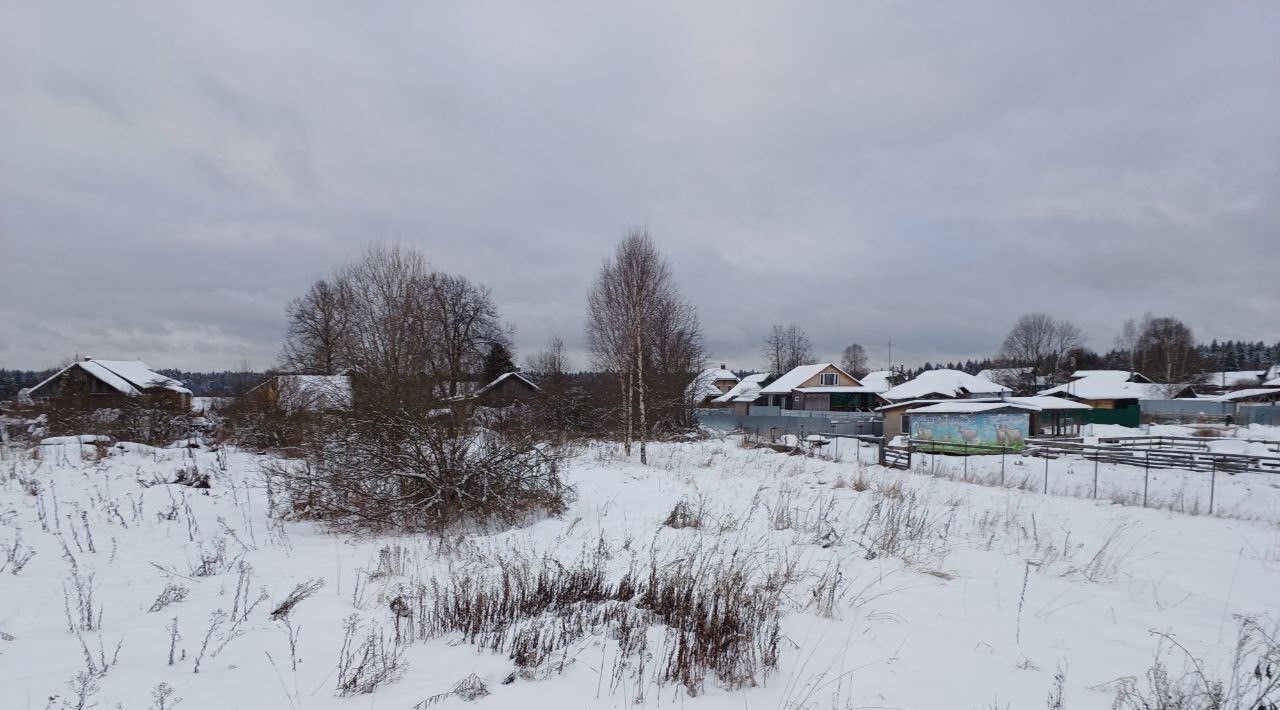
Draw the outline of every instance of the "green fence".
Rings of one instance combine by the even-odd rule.
[[[1114,424],[1136,428],[1141,424],[1140,407],[1135,405],[1126,407],[1111,409],[1101,409],[1081,410],[1085,422],[1096,424]]]

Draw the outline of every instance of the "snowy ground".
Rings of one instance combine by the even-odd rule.
[[[1203,474],[1151,472],[1151,508],[1114,504],[1141,492],[1141,473],[1103,466],[1101,500],[1091,500],[1092,463],[1051,461],[1049,496],[1041,492],[1044,461],[1010,457],[998,486],[999,457],[971,458],[965,475],[959,457],[922,457],[923,471],[891,471],[868,465],[872,449],[838,451],[839,462],[784,455],[727,440],[654,446],[649,467],[624,459],[616,446],[598,445],[577,452],[566,471],[579,496],[566,514],[516,530],[448,538],[376,538],[330,533],[310,523],[278,523],[269,519],[258,455],[128,447],[97,461],[92,445],[45,446],[40,461],[17,449],[0,458],[0,552],[36,553],[18,573],[0,573],[0,705],[6,708],[57,708],[74,695],[67,682],[89,665],[97,670],[91,701],[103,708],[148,709],[155,686],[168,682],[185,708],[415,708],[474,672],[491,693],[472,702],[449,695],[430,707],[949,708],[1044,708],[1057,672],[1064,673],[1065,708],[1111,708],[1115,680],[1147,673],[1165,631],[1202,660],[1210,674],[1225,676],[1236,638],[1236,615],[1253,615],[1273,624],[1280,608],[1280,482],[1257,477],[1219,477],[1216,516],[1190,514]],[[789,567],[778,664],[754,686],[728,691],[710,679],[699,697],[654,681],[654,667],[612,683],[618,646],[605,635],[588,635],[571,646],[564,671],[504,684],[513,661],[446,636],[407,643],[401,677],[371,694],[340,698],[334,693],[344,620],[355,613],[366,628],[393,628],[388,601],[421,581],[481,577],[522,561],[604,559],[615,577],[636,560],[671,562],[692,555],[732,555],[735,551],[761,570]],[[290,612],[297,653],[290,651],[290,629],[268,613],[297,583],[317,577],[325,586]],[[671,529],[662,523],[681,499],[701,513],[701,528]],[[157,483],[193,466],[213,476],[210,490]],[[187,597],[156,612],[147,611],[168,584],[185,587]],[[84,614],[75,579],[93,595]],[[1179,672],[1184,658],[1172,654],[1169,666]],[[964,484],[962,474],[991,485]],[[179,630],[171,655],[171,623]],[[816,599],[834,588],[834,602]]]

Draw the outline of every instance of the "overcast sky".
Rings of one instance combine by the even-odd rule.
[[[895,360],[909,363],[989,355],[1018,314],[1038,309],[1078,322],[1095,348],[1106,351],[1123,320],[1149,311],[1182,317],[1200,337],[1280,340],[1280,2],[1103,3],[777,3],[760,10],[743,3],[237,3],[54,3],[1,1],[0,27],[0,366],[45,368],[79,353],[192,369],[271,366],[279,349],[286,302],[373,241],[401,241],[423,249],[437,268],[466,275],[491,287],[523,357],[557,332],[579,356],[585,293],[595,271],[626,227],[644,225],[669,257],[687,297],[698,307],[712,357],[739,368],[761,365],[760,338],[771,323],[795,323],[807,330],[824,357],[857,340],[881,366],[891,337]]]

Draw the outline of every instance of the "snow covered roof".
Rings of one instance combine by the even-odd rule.
[[[161,388],[181,394],[191,394],[190,390],[182,386],[182,382],[162,375],[153,371],[143,361],[125,361],[85,359],[71,364],[30,389],[29,394],[38,390],[59,377],[72,368],[79,368],[110,387],[127,396],[135,396],[148,389]]]
[[[1280,377],[1276,377],[1278,378],[1262,383],[1264,387],[1280,387]]]
[[[1139,373],[1125,370],[1078,370],[1072,373],[1071,378],[1075,380],[1087,378],[1093,378],[1099,380],[1106,379],[1114,381],[1150,383],[1149,379]]]
[[[1280,386],[1276,387],[1269,387],[1245,389],[1227,393],[1214,398],[1218,401],[1233,401],[1258,397],[1275,396],[1280,396]]]
[[[510,372],[500,375],[491,382],[476,390],[472,395],[477,397],[494,387],[507,380],[513,378],[523,382],[536,391],[542,391],[537,385],[518,372]]]
[[[1027,406],[1031,406],[1043,411],[1056,410],[1072,410],[1093,409],[1090,405],[1059,397],[1047,396],[1027,396],[1023,397],[1006,397],[1005,401]]]
[[[885,398],[895,401],[921,399],[930,395],[939,395],[943,398],[951,398],[997,394],[1012,391],[1007,387],[957,370],[940,369],[926,371],[911,380],[882,393]]]
[[[1258,385],[1263,382],[1263,378],[1266,374],[1266,370],[1250,370],[1246,371],[1225,371],[1205,373],[1204,384],[1216,387],[1228,387],[1236,385]]]
[[[276,379],[278,386],[277,401],[280,407],[289,412],[349,409],[352,405],[352,390],[351,377],[346,375],[278,375]]]
[[[832,363],[817,363],[806,365],[802,365],[792,369],[761,390],[761,394],[787,394],[821,372],[829,368],[834,368],[843,373],[842,369]],[[846,373],[845,373],[852,380],[859,381]]]
[[[1090,400],[1143,399],[1170,399],[1170,386],[1142,382],[1131,382],[1113,375],[1112,372],[1118,372],[1123,376],[1130,374],[1122,371],[1103,371],[1107,374],[1089,376],[1038,392],[1041,396],[1062,394]]]
[[[688,392],[690,398],[699,401],[709,398],[719,398],[724,393],[714,384],[719,381],[730,380],[737,382],[739,378],[731,372],[723,368],[710,368],[704,370],[697,375],[689,385]]]
[[[1040,411],[1037,407],[1005,401],[946,400],[946,401],[917,408],[912,410],[910,414],[924,413],[957,414],[979,413],[1009,408],[1019,409],[1029,411]]]
[[[877,392],[882,392],[886,391],[892,387],[889,380],[893,373],[888,370],[881,370],[868,373],[859,379],[863,386],[873,388]]]
[[[728,380],[739,381],[738,375],[722,367],[720,368],[709,368],[701,374],[708,377],[713,381]]]
[[[955,404],[960,408],[950,413],[985,411],[1003,406],[1013,406],[1030,411],[1074,410],[1093,409],[1089,405],[1057,397],[1043,396],[1011,397],[1007,396],[1000,398],[954,399],[921,399],[898,402],[877,408],[881,411],[903,408],[911,408],[913,412],[927,409],[936,413],[944,413],[944,409],[934,409],[932,405]],[[970,405],[982,405],[975,408],[966,408]]]
[[[768,378],[770,373],[754,373],[742,378],[738,383],[725,393],[713,399],[712,402],[723,403],[737,401],[741,398],[750,395],[750,401],[758,397],[762,382]]]

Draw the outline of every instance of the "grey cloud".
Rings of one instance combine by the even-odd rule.
[[[173,6],[10,7],[0,27],[0,354],[2,365],[38,367],[82,351],[192,368],[271,364],[278,349],[287,300],[372,241],[401,240],[424,248],[438,268],[466,274],[491,286],[525,353],[559,332],[579,356],[583,297],[594,271],[625,227],[646,225],[669,255],[689,299],[699,307],[713,355],[738,367],[759,364],[758,339],[771,322],[798,322],[828,357],[852,339],[864,342],[876,363],[892,337],[896,358],[911,362],[987,355],[1019,312],[1036,309],[1075,319],[1102,350],[1124,318],[1150,310],[1182,316],[1203,337],[1280,339],[1280,247],[1280,6],[1259,2],[1211,6],[1196,3],[1031,5],[1023,3],[865,4],[582,7],[379,4],[358,9],[306,3]]]

